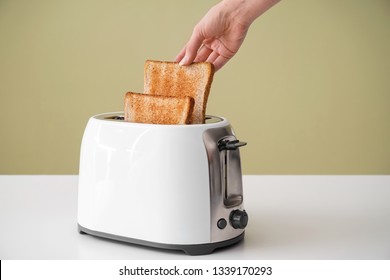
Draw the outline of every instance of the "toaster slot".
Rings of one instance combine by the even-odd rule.
[[[106,117],[103,119],[110,120],[124,120],[124,116],[115,115],[113,116]]]

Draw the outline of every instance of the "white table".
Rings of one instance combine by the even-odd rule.
[[[234,246],[216,251],[212,255],[196,256],[188,256],[181,252],[158,250],[79,234],[77,230],[77,185],[78,177],[73,175],[65,176],[13,176],[1,175],[0,180],[0,259],[164,259],[322,259],[365,259],[390,259],[390,176],[244,176],[244,193],[245,207],[249,215],[249,221],[244,241]]]

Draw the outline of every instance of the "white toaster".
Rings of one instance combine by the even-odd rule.
[[[81,143],[78,198],[78,232],[121,241],[165,249],[181,250],[190,255],[208,254],[220,247],[224,247],[238,242],[244,238],[244,230],[249,219],[243,205],[242,177],[239,148],[247,143],[237,141],[229,121],[223,117],[207,116],[205,124],[179,125],[163,125],[132,123],[123,121],[123,112],[99,114],[90,118]]]

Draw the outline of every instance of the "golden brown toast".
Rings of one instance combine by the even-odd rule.
[[[192,124],[199,124],[205,122],[205,116],[206,106],[214,73],[214,68],[211,63],[203,62],[193,63],[188,66],[181,66],[177,63],[173,62],[169,62],[146,60],[144,67],[144,93],[151,95],[159,95],[180,97],[189,96],[193,98],[195,102],[193,112],[189,122]]]
[[[175,97],[152,95],[131,92],[125,93],[125,121],[132,122],[156,124],[188,124],[194,107],[194,100],[190,97],[186,96],[182,97]]]

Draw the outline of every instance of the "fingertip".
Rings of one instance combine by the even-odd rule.
[[[179,61],[179,65],[182,66],[184,66],[190,64],[189,61],[188,57],[186,56],[185,56]]]
[[[179,55],[175,57],[174,62],[180,62],[183,58],[183,56],[181,55]]]
[[[186,47],[183,47],[176,57],[175,60],[175,62],[179,62],[184,58],[186,51]]]

